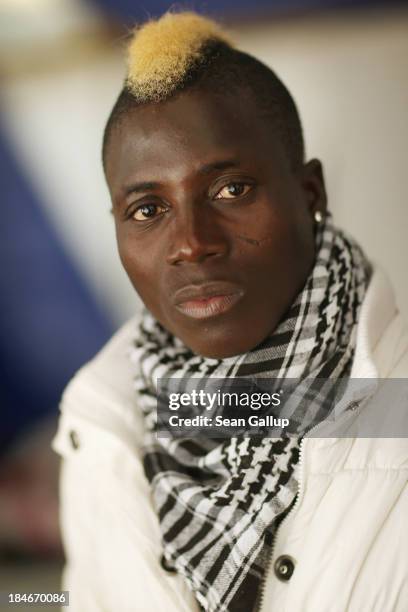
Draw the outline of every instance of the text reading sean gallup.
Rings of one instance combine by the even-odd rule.
[[[209,394],[203,390],[192,390],[191,392],[175,393],[170,393],[168,397],[168,408],[172,411],[177,411],[181,408],[199,408],[212,412],[219,408],[229,408],[233,407],[256,411],[279,406],[281,402],[281,396],[283,392],[266,393],[226,392],[217,391]],[[270,414],[266,415],[251,414],[240,417],[227,417],[223,414],[217,414],[213,416],[198,414],[194,416],[181,416],[173,413],[168,420],[169,425],[173,427],[224,427],[275,427],[284,428],[289,425],[289,418],[277,418]]]

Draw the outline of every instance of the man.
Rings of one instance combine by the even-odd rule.
[[[406,533],[400,533],[407,506],[407,445],[405,440],[371,440],[347,437],[358,415],[378,410],[376,377],[407,375],[408,341],[387,282],[380,270],[372,267],[356,243],[334,227],[327,212],[322,168],[317,160],[306,163],[299,115],[288,91],[272,71],[250,56],[234,49],[214,23],[186,12],[149,23],[136,33],[130,46],[128,78],[109,119],[104,138],[104,168],[111,195],[120,257],[130,280],[146,306],[143,316],[124,327],[99,356],[72,381],[65,395],[61,425],[54,447],[65,457],[62,476],[62,520],[68,560],[66,578],[74,609],[141,610],[290,610],[405,610],[408,599],[406,575]],[[238,379],[247,377],[288,381],[332,390],[339,380],[370,377],[374,383],[350,399],[347,394],[318,425],[314,436],[250,437],[158,439],[155,415],[158,378],[199,380]],[[304,401],[293,407],[292,419],[312,412]],[[72,500],[76,487],[84,487],[80,506]]]

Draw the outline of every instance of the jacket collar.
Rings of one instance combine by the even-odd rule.
[[[351,373],[351,378],[363,378],[370,379],[384,377],[388,374],[384,363],[376,350],[380,340],[384,335],[398,313],[394,292],[387,277],[381,268],[374,266],[373,273],[366,295],[361,308],[359,322],[357,328],[356,347],[354,360]]]

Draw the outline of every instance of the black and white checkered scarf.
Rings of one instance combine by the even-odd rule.
[[[316,233],[316,254],[315,265],[303,289],[273,334],[246,354],[220,360],[205,358],[192,353],[180,340],[169,333],[145,310],[130,355],[137,372],[135,381],[139,404],[145,416],[144,468],[152,488],[153,498],[161,528],[164,559],[184,577],[203,610],[222,612],[252,611],[257,605],[257,594],[265,573],[273,531],[296,497],[298,486],[297,468],[300,438],[285,436],[279,438],[237,437],[222,440],[204,438],[158,439],[155,433],[156,393],[157,378],[187,377],[202,378],[256,377],[299,380],[336,379],[349,376],[355,347],[357,321],[370,276],[370,267],[359,247],[331,224],[328,216]]]

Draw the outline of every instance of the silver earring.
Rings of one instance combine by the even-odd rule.
[[[320,210],[316,210],[314,213],[314,219],[317,224],[320,224],[323,220],[323,214]]]

